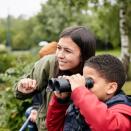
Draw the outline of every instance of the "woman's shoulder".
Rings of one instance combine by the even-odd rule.
[[[54,54],[49,54],[51,55],[47,55],[41,58],[40,61],[51,61],[56,60],[56,55]]]
[[[54,63],[56,60],[56,55],[54,54],[49,54],[51,55],[47,55],[38,60],[35,64],[39,64],[50,63]]]

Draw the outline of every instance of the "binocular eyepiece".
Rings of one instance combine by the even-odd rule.
[[[63,78],[53,78],[48,81],[47,91],[52,91],[67,92],[71,92],[71,86],[68,80]],[[85,78],[86,84],[85,82],[85,86],[89,89],[93,87],[94,83],[94,82],[92,78]]]

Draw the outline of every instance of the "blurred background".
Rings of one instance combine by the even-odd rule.
[[[19,77],[28,72],[33,65],[35,61],[39,59],[38,51],[39,51],[45,43],[49,43],[53,41],[58,41],[59,33],[65,28],[69,26],[82,25],[86,26],[91,29],[96,36],[97,42],[97,54],[102,54],[109,53],[121,59],[124,65],[125,69],[127,73],[127,79],[126,83],[123,88],[127,94],[131,95],[131,21],[131,0],[27,0],[16,0],[5,1],[0,0],[0,117],[1,115],[0,124],[0,131],[17,131],[21,126],[24,120],[25,120],[24,113],[30,103],[30,99],[22,101],[15,99],[13,92],[14,88],[13,89],[14,84]]]

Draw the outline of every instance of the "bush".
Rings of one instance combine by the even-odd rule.
[[[14,93],[14,89],[12,88],[18,78],[19,77],[28,72],[33,65],[37,58],[33,56],[28,54],[17,53],[15,54],[6,54],[6,55],[1,57],[0,59],[3,61],[6,61],[8,64],[8,66],[4,69],[2,73],[0,73],[0,108],[1,106],[0,115],[1,116],[0,123],[0,127],[3,128],[7,128],[11,131],[14,131],[19,130],[25,119],[25,114],[24,116],[25,111],[30,104],[30,99],[22,101],[19,100],[15,98]],[[5,73],[4,71],[5,69]],[[5,58],[2,58],[3,57]],[[7,68],[9,69],[6,69]]]
[[[0,45],[0,55],[2,53],[6,53],[7,51],[7,49],[5,45],[1,44]]]
[[[0,73],[4,73],[7,69],[14,66],[13,63],[13,62],[16,58],[14,56],[10,55],[7,53],[3,53],[2,55],[1,53],[0,60]]]

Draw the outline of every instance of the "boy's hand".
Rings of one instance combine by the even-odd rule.
[[[77,75],[68,76],[64,76],[66,75],[62,76],[62,77],[68,80],[69,80],[71,87],[72,92],[75,88],[80,87],[85,87],[85,77],[79,74],[75,74]],[[68,95],[69,97],[71,93],[70,92],[66,92],[60,93],[61,92],[54,91],[54,93],[57,97],[58,98],[64,99],[68,97]],[[60,76],[59,78],[61,78]]]
[[[17,87],[18,91],[22,92],[23,93],[30,93],[34,91],[35,89],[36,91],[36,80],[33,80],[29,78],[23,78],[25,79],[21,79],[19,82]]]
[[[72,92],[75,88],[80,87],[85,87],[85,80],[84,76],[83,76],[79,74],[75,74],[77,75],[68,76],[64,77],[69,80],[71,87]]]

